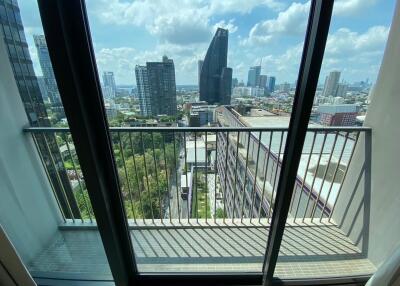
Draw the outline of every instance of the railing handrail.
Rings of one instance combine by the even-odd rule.
[[[250,204],[251,218],[257,218],[257,207],[259,219],[261,216],[261,209],[265,210],[264,215],[270,218],[272,208],[277,175],[280,167],[280,157],[282,145],[285,141],[284,136],[288,131],[288,127],[261,127],[238,126],[234,127],[109,127],[110,134],[118,135],[114,140],[115,147],[121,157],[121,174],[126,181],[124,190],[129,200],[134,220],[140,219],[140,209],[144,220],[150,215],[143,210],[141,189],[148,190],[146,200],[150,201],[151,218],[172,219],[177,215],[179,220],[183,215],[178,207],[176,215],[172,216],[171,207],[171,199],[176,200],[178,205],[180,198],[178,172],[182,177],[181,168],[186,174],[188,161],[186,151],[189,146],[181,143],[187,141],[185,134],[196,134],[196,139],[194,147],[195,165],[191,167],[191,175],[199,166],[196,162],[196,143],[200,135],[205,138],[205,154],[203,154],[206,164],[210,163],[207,151],[207,136],[215,134],[217,142],[215,146],[215,157],[210,160],[215,160],[214,205],[213,215],[214,219],[222,215],[217,213],[216,199],[218,190],[217,183],[217,176],[220,175],[220,181],[225,183],[218,188],[223,192],[223,219],[227,216],[225,209],[226,205],[226,192],[233,194],[233,200],[234,208],[238,207],[242,209],[239,217],[244,218],[244,206]],[[345,166],[346,173],[351,158],[345,162],[341,159],[348,142],[352,140],[352,155],[359,136],[362,132],[367,136],[371,136],[372,128],[359,126],[345,127],[337,127],[309,126],[308,131],[314,134],[311,150],[308,154],[307,167],[301,171],[303,178],[298,173],[295,179],[301,182],[299,192],[299,196],[297,201],[296,214],[302,197],[307,201],[307,206],[302,217],[303,221],[308,215],[308,207],[311,201],[313,217],[317,207],[322,210],[321,220],[325,214],[331,216],[345,176],[344,174],[332,206],[328,199],[334,186],[335,179],[340,166]],[[35,137],[56,134],[70,134],[70,127],[25,127],[22,131]],[[332,134],[336,136],[330,147],[330,151],[325,154],[330,154],[323,177],[323,183],[314,190],[314,186],[321,160],[327,137]],[[341,141],[342,147],[336,150],[341,152],[336,166],[332,180],[329,185],[325,184],[329,189],[327,197],[323,195],[323,188],[327,172],[331,169],[332,155],[336,148],[337,138],[340,134],[346,139]],[[73,168],[75,175],[79,181],[79,172],[76,167],[74,157],[71,153],[68,142],[70,138],[63,136],[58,139],[63,139],[68,149],[68,154],[63,154],[68,160],[72,161]],[[160,190],[158,176],[160,175],[158,167],[164,165],[167,194]],[[135,200],[139,199],[140,208],[136,210],[139,214],[139,218],[135,213],[134,203],[130,181],[135,179],[136,175],[136,186],[138,193],[134,191]],[[202,192],[201,196],[206,202],[205,216],[207,220],[207,210],[208,188],[207,171],[204,177],[200,176],[199,181],[205,183],[205,199]],[[160,145],[158,149],[162,154],[159,160],[163,158],[164,162],[157,162],[153,134],[162,134],[158,140]],[[153,199],[150,190],[157,191],[158,197],[156,204],[160,209],[159,215],[153,216]],[[141,184],[136,167],[138,157],[144,161],[138,165],[143,166],[144,174],[141,175],[147,184]],[[168,135],[170,141],[170,134],[174,138],[168,143],[173,145],[173,153],[166,157],[165,140]],[[190,191],[186,200],[187,208],[186,213],[189,220],[192,216],[191,209],[192,205],[191,198],[192,191]],[[313,153],[316,135],[322,135],[324,139],[317,153]],[[277,135],[280,137],[279,152],[272,150],[272,138]],[[317,168],[310,174],[309,163],[313,155],[317,155]],[[132,163],[131,172],[127,172],[126,156],[131,157]],[[257,177],[257,168],[261,168],[262,175],[262,190]],[[266,182],[269,182],[272,193],[265,197],[265,190]],[[154,174],[157,186],[150,188],[149,181]],[[262,132],[269,133],[269,144],[262,139]],[[247,151],[244,155],[239,149],[239,145],[247,144]],[[235,198],[236,193],[242,194],[241,201],[237,207]],[[131,136],[139,135],[137,144],[142,146],[133,145]],[[245,134],[247,143],[240,144],[240,133]],[[176,175],[175,183],[169,182],[168,173]],[[179,160],[176,151],[176,132],[178,136]],[[153,170],[149,173],[148,164],[154,162]],[[85,200],[85,192],[80,184],[81,196]],[[228,167],[230,161],[235,161],[233,169]],[[89,207],[85,205],[84,211],[91,215]],[[120,138],[124,132],[127,136],[124,141]],[[145,144],[143,138],[145,134],[149,135]],[[221,149],[220,153],[224,158],[219,158],[217,149]],[[307,180],[307,176],[312,178],[311,186]],[[176,199],[170,194],[176,190]],[[260,157],[260,149],[261,145],[264,150]],[[232,220],[236,214],[232,208]],[[232,147],[236,149],[236,154],[231,152]],[[197,198],[198,193],[196,191],[196,206],[198,205]],[[257,204],[255,213],[251,210]],[[168,199],[168,209],[164,201]],[[252,147],[250,152],[250,143],[253,139]],[[257,150],[257,159],[253,156]],[[250,193],[247,186],[250,181]],[[196,208],[196,219],[198,219],[198,212]],[[184,159],[182,153],[182,147],[185,154]],[[263,160],[259,166],[259,158]],[[295,203],[295,195],[291,201]],[[134,150],[144,150],[138,153]],[[169,216],[165,215],[168,210]],[[240,161],[240,168],[237,167]],[[262,143],[257,145],[257,141]],[[176,214],[176,206],[174,210]]]
[[[230,131],[228,132],[247,131],[278,131],[287,131],[289,127],[110,127],[108,130],[118,132],[223,132]],[[335,127],[328,126],[326,127],[309,127],[308,130],[316,132],[323,132],[327,131],[332,132],[341,132],[339,131],[348,132],[371,131],[371,127],[360,126],[350,127],[341,127],[343,126]],[[69,132],[69,127],[25,127],[22,132],[31,133],[49,133],[58,132],[60,133]]]

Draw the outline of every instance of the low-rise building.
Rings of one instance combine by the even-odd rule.
[[[318,112],[320,117],[319,121],[322,125],[329,126],[351,126],[355,125],[359,109],[359,105],[355,104],[340,104],[324,105],[326,104],[318,106]]]

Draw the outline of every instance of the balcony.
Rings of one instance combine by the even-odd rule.
[[[218,127],[214,128],[110,128],[115,159],[118,169],[127,218],[139,271],[143,273],[211,272],[218,273],[232,272],[261,274],[276,192],[287,129],[279,128]],[[275,274],[280,279],[369,275],[375,271],[375,266],[368,258],[362,243],[353,240],[342,224],[347,212],[335,213],[346,175],[360,137],[369,139],[370,128],[309,128],[304,146],[293,196]],[[31,136],[34,142],[55,136],[74,195],[75,204],[79,209],[79,216],[74,215],[67,199],[68,206],[58,206],[63,221],[59,226],[59,231],[46,248],[30,261],[29,267],[34,276],[54,275],[63,277],[78,273],[87,278],[103,273],[106,280],[111,276],[87,193],[85,183],[68,128],[32,128],[24,129],[26,136]],[[370,164],[370,156],[365,156],[365,164]],[[187,194],[183,193],[182,183],[187,186]],[[56,200],[60,203],[57,192],[53,190]],[[47,174],[49,164],[43,164]],[[50,165],[55,163],[50,157]]]

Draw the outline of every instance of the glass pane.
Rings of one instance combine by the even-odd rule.
[[[101,240],[97,228],[81,168],[68,127],[44,36],[37,3],[33,1],[8,1],[0,0],[0,16],[1,38],[2,63],[11,62],[12,71],[6,64],[0,66],[2,85],[8,90],[0,90],[1,102],[2,129],[0,157],[0,210],[0,221],[26,266],[34,277],[78,278],[99,280],[112,278]],[[53,131],[22,132],[23,127],[54,127]]]
[[[294,91],[294,82],[297,77],[309,8],[308,4],[253,1],[234,4],[223,1],[116,1],[112,3],[87,1],[92,37],[114,149],[126,211],[139,271],[144,272],[261,272],[266,245],[268,227],[279,176],[279,160],[283,154]],[[250,127],[229,132],[214,127]],[[202,130],[181,129],[180,127],[208,127]],[[261,133],[252,129],[258,127],[265,128]]]
[[[362,3],[335,1],[333,14],[314,104],[297,174],[296,182],[275,273],[279,279],[341,277],[373,274],[382,260],[375,259],[378,251],[367,242],[382,237],[382,233],[372,233],[367,229],[375,228],[373,221],[377,219],[374,206],[380,199],[378,195],[371,200],[370,175],[371,158],[374,154],[368,146],[371,142],[371,131],[360,129],[370,104],[370,97],[377,78],[389,31],[395,1],[388,1],[378,4],[374,2]],[[324,127],[322,131],[313,130],[312,127]],[[365,14],[371,15],[367,20]],[[345,130],[351,126],[353,130]]]

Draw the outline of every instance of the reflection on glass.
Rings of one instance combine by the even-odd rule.
[[[3,121],[6,141],[1,144],[1,158],[5,159],[0,181],[9,182],[2,186],[0,209],[5,210],[0,218],[5,231],[9,234],[20,256],[33,276],[69,278],[74,277],[97,279],[112,279],[105,253],[95,222],[93,211],[73,142],[68,130],[49,132],[43,131],[22,134],[21,126],[40,127],[68,127],[54,74],[47,45],[41,26],[37,4],[33,1],[22,1],[20,7],[19,2],[0,0],[0,34],[2,63],[11,62],[11,71],[4,65],[0,66],[3,84],[15,81],[17,90],[9,89],[2,95],[2,114],[6,114]],[[87,226],[76,233],[67,226]]]
[[[322,278],[367,275],[375,272],[376,266],[368,253],[370,198],[371,164],[371,130],[360,128],[364,121],[370,102],[370,95],[376,80],[387,39],[394,1],[388,1],[379,8],[374,4],[360,6],[347,4],[345,10],[345,1],[335,1],[334,10],[313,108],[297,174],[296,182],[291,200],[289,213],[276,268],[275,275],[281,279],[300,278]],[[366,21],[356,17],[360,13],[367,13],[377,10],[379,15],[387,15],[385,20],[376,14]],[[322,131],[313,131],[312,127],[323,127]]]

